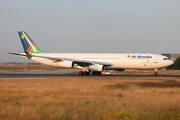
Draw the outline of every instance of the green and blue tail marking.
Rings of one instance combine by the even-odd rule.
[[[40,50],[37,46],[32,40],[26,33],[27,32],[21,31],[17,33],[19,33],[19,36],[21,40],[24,50],[24,52],[28,55],[31,53],[46,53],[44,51]]]

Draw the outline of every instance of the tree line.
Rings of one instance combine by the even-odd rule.
[[[166,68],[169,69],[176,70],[180,70],[180,57],[178,58],[174,61],[174,64]]]

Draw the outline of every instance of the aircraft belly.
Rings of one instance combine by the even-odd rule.
[[[35,57],[31,57],[33,58],[29,59],[35,62],[36,62],[47,65],[51,66],[58,67],[57,62],[53,62],[53,61],[48,59]]]

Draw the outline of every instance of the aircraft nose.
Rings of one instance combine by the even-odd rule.
[[[169,60],[169,66],[173,64],[175,63],[171,60]]]

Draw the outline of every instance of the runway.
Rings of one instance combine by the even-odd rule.
[[[151,78],[156,77],[180,77],[180,75],[160,75],[156,76],[150,75],[130,75],[114,74],[98,75],[79,75],[77,74],[77,70],[65,69],[65,70],[49,71],[28,71],[7,73],[0,73],[0,78],[46,78],[63,77],[94,77],[92,78],[97,77],[113,77],[130,78],[134,78],[149,77],[153,77]]]
[[[160,75],[156,76],[150,75],[98,75],[100,76],[94,75],[86,75],[88,76],[84,75],[81,76],[77,74],[58,74],[60,75],[56,74],[0,74],[0,78],[44,78],[59,77],[118,77],[131,78],[146,77],[180,77],[180,75]]]

